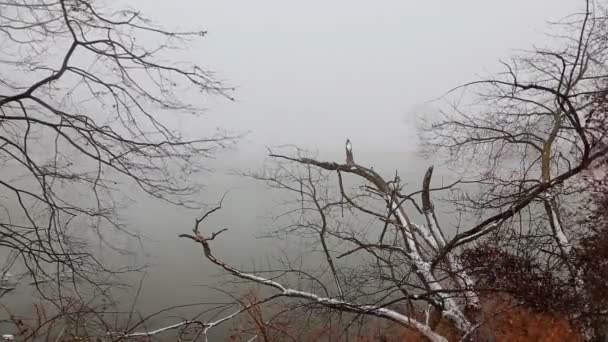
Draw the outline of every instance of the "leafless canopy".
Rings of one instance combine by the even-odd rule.
[[[100,2],[91,0],[1,0],[0,5],[0,168],[0,241],[4,254],[10,253],[28,269],[36,284],[46,281],[58,282],[62,276],[71,281],[90,280],[105,269],[86,246],[88,238],[97,236],[105,242],[104,227],[132,234],[114,216],[126,189],[137,189],[149,195],[177,205],[193,205],[200,185],[193,183],[192,175],[202,170],[201,162],[231,141],[225,134],[209,132],[209,138],[190,138],[175,131],[168,123],[178,121],[180,114],[201,114],[201,101],[191,101],[212,92],[227,97],[226,90],[204,68],[176,60],[174,51],[193,39],[204,36],[205,31],[181,32],[169,31],[155,25],[135,10],[111,10]]]
[[[350,312],[358,315],[380,317],[399,324],[432,341],[465,340],[496,337],[483,326],[487,320],[500,313],[489,310],[482,299],[489,293],[514,291],[522,306],[532,302],[498,280],[508,279],[506,261],[512,260],[518,272],[534,275],[539,264],[545,277],[515,278],[530,281],[527,285],[543,286],[548,299],[574,304],[569,313],[574,322],[589,312],[589,285],[581,270],[577,249],[586,229],[568,218],[568,206],[588,194],[590,171],[600,168],[608,151],[606,140],[607,51],[606,46],[607,22],[600,9],[587,2],[584,11],[556,24],[552,48],[538,49],[525,53],[504,64],[507,72],[451,90],[443,99],[447,104],[441,117],[430,122],[423,136],[432,152],[446,152],[451,166],[466,166],[467,179],[440,186],[434,185],[431,166],[422,180],[405,185],[398,176],[386,178],[371,167],[355,162],[320,161],[301,151],[270,154],[276,165],[271,171],[253,176],[274,188],[294,194],[294,200],[276,222],[284,223],[275,233],[295,236],[311,257],[316,256],[313,268],[286,262],[284,267],[273,271],[255,272],[241,270],[224,262],[212,245],[222,231],[199,231],[198,222],[193,235],[182,235],[200,244],[207,259],[231,275],[272,291],[280,297],[290,298],[326,313]],[[464,219],[439,220],[436,205],[439,198],[445,198],[451,210]],[[551,285],[566,289],[564,297],[549,297]],[[582,333],[587,337],[600,335],[583,324]],[[438,321],[448,324],[454,330],[446,331]]]
[[[597,182],[606,178],[606,157],[608,153],[606,99],[608,88],[606,12],[600,5],[587,0],[583,11],[553,25],[552,44],[559,43],[558,47],[539,48],[526,52],[503,64],[505,71],[501,74],[454,89],[445,98],[442,118],[428,122],[424,136],[431,152],[447,152],[450,165],[460,167],[477,185],[474,193],[462,191],[451,197],[450,203],[479,221],[474,227],[460,230],[435,262],[460,245],[466,248],[470,264],[486,276],[513,269],[513,265],[525,265],[527,270],[479,281],[513,292],[536,307],[557,311],[584,326],[586,336],[599,336],[600,330],[591,331],[592,320],[605,320],[598,311],[591,312],[593,306],[589,290],[595,286],[583,270],[585,265],[604,261],[600,260],[580,262],[584,247],[580,243],[598,232],[589,221],[596,204],[591,201],[599,190],[606,190]]]

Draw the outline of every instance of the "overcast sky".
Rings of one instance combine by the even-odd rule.
[[[229,84],[237,86],[235,102],[215,100],[209,103],[209,122],[239,131],[251,130],[247,144],[239,149],[241,155],[263,151],[263,146],[290,143],[318,149],[338,146],[341,151],[345,137],[350,137],[356,147],[377,150],[382,148],[404,150],[412,149],[415,136],[412,123],[418,108],[452,87],[498,67],[498,60],[508,58],[515,49],[529,48],[544,41],[548,21],[559,19],[579,9],[583,2],[571,0],[533,0],[496,1],[488,0],[433,1],[392,0],[388,1],[366,1],[206,0],[199,1],[185,0],[160,1],[136,0],[127,3],[168,27],[203,28],[209,32],[208,36],[193,46],[190,52],[197,62],[214,71]]]

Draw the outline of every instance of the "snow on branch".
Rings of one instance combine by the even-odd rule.
[[[205,238],[200,235],[181,234],[180,237],[188,238],[202,245],[206,258],[229,273],[238,278],[252,281],[255,283],[274,288],[280,292],[272,298],[283,297],[299,298],[307,300],[312,303],[342,311],[374,316],[388,319],[409,328],[415,329],[433,342],[448,342],[445,338],[433,331],[430,326],[419,322],[415,319],[409,317],[390,309],[372,305],[365,305],[357,304],[340,299],[319,296],[313,293],[294,289],[285,286],[277,281],[246,272],[241,271],[225,263],[216,257],[212,252],[209,242],[213,238]],[[219,232],[211,236],[217,236]]]
[[[278,295],[274,295],[261,300],[255,301],[249,304],[244,305],[239,309],[223,317],[211,322],[204,322],[197,320],[187,320],[174,324],[153,330],[149,331],[120,334],[120,338],[147,337],[153,336],[168,331],[193,325],[199,325],[202,329],[201,334],[206,338],[209,330],[221,324],[234,318],[238,315],[254,307],[270,301],[278,297]]]
[[[391,211],[391,215],[395,216],[411,261],[416,273],[422,282],[431,290],[438,293],[444,308],[442,314],[456,325],[458,329],[466,333],[472,326],[454,299],[443,293],[444,287],[433,273],[434,265],[430,263],[431,257],[421,253],[421,245],[414,235],[415,230],[432,249],[437,250],[440,246],[444,247],[446,242],[442,239],[443,235],[437,232],[433,232],[426,225],[414,225],[409,218],[402,201],[398,200],[401,196],[398,188],[390,186],[389,182],[372,169],[355,163],[343,164],[332,162],[324,162],[309,158],[294,158],[283,155],[270,153],[271,157],[288,160],[297,163],[316,166],[326,170],[355,174],[369,181],[384,198]],[[423,193],[423,201],[427,210],[431,211],[429,189],[432,167],[425,177],[424,185],[426,189]],[[463,279],[468,280],[458,282],[464,286],[461,290],[466,291],[474,282],[465,274]],[[472,305],[477,306],[478,298],[467,290]],[[448,265],[455,270],[459,270],[463,273],[461,265]],[[455,262],[456,258],[450,257],[447,262]]]

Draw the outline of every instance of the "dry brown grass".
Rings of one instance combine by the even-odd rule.
[[[477,335],[473,335],[468,341],[488,341],[488,336],[493,335],[494,341],[501,342],[582,342],[583,338],[565,319],[552,314],[539,312],[535,310],[521,306],[505,295],[492,295],[482,299],[483,306],[482,312],[477,314],[484,323],[479,327]],[[259,341],[307,341],[314,342],[344,340],[344,335],[339,329],[321,328],[316,329],[308,327],[306,332],[298,331],[298,327],[294,325],[289,326],[282,322],[276,327],[269,327],[261,328],[261,317],[262,311],[256,309],[248,315],[246,321],[240,323],[240,334],[236,331],[231,337],[231,341],[246,341],[256,329],[261,329]],[[427,342],[425,338],[415,331],[381,320],[373,320],[360,330],[360,334],[348,339],[356,342],[390,341]],[[461,337],[449,322],[439,319],[434,330],[443,335],[450,341],[459,341]]]

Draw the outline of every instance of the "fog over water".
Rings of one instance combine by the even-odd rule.
[[[178,55],[216,72],[216,77],[236,88],[233,102],[218,96],[207,98],[208,115],[194,119],[179,118],[174,125],[192,135],[205,135],[218,127],[245,135],[232,150],[221,152],[208,166],[213,170],[204,176],[203,200],[209,203],[216,202],[228,191],[223,210],[208,221],[209,229],[230,228],[215,244],[216,253],[237,266],[262,265],[279,251],[279,243],[254,238],[272,227],[270,218],[281,201],[281,196],[258,182],[234,175],[235,173],[260,170],[267,159],[267,146],[291,144],[318,152],[320,160],[343,160],[345,138],[352,140],[357,161],[389,175],[398,170],[404,182],[418,188],[425,168],[438,161],[426,161],[418,157],[417,117],[434,111],[430,101],[457,85],[501,68],[498,59],[506,59],[518,49],[524,49],[542,41],[548,21],[561,18],[577,9],[578,2],[561,0],[471,1],[289,1],[270,0],[250,1],[209,0],[199,1],[158,1],[131,0],[110,3],[135,8],[166,27],[205,29],[209,34]],[[148,312],[171,305],[213,299],[218,293],[198,285],[217,285],[218,269],[204,259],[200,247],[176,235],[190,231],[197,212],[176,208],[166,203],[145,198],[132,198],[133,202],[123,218],[143,235],[142,244],[117,236],[118,243],[133,250],[143,250],[132,261],[150,265],[138,303],[139,308]],[[444,171],[439,168],[437,182]]]
[[[418,186],[423,172],[432,162],[418,159],[417,116],[432,112],[430,101],[457,85],[501,68],[498,59],[506,59],[518,49],[526,49],[543,40],[547,22],[561,18],[577,9],[576,1],[468,1],[448,2],[394,1],[369,2],[365,1],[191,1],[179,0],[160,2],[138,0],[126,2],[167,27],[200,28],[208,31],[207,37],[194,43],[186,53],[179,53],[216,72],[217,77],[236,89],[233,102],[217,97],[208,98],[207,117],[177,124],[192,135],[221,127],[233,132],[248,132],[234,149],[220,154],[210,165],[215,171],[206,176],[203,194],[207,202],[215,202],[228,190],[223,210],[209,221],[210,226],[231,228],[216,244],[216,252],[239,266],[263,262],[273,253],[273,244],[253,238],[271,227],[269,217],[280,201],[278,194],[251,180],[231,175],[235,171],[259,171],[266,159],[266,146],[292,144],[318,152],[321,159],[342,159],[345,137],[352,139],[357,160],[389,175],[397,169],[405,182]],[[128,214],[130,222],[148,238],[144,241],[145,261],[152,263],[142,294],[142,306],[146,309],[214,297],[196,284],[214,284],[217,270],[204,260],[199,247],[176,236],[190,229],[196,213],[175,209],[163,203],[137,199]]]

